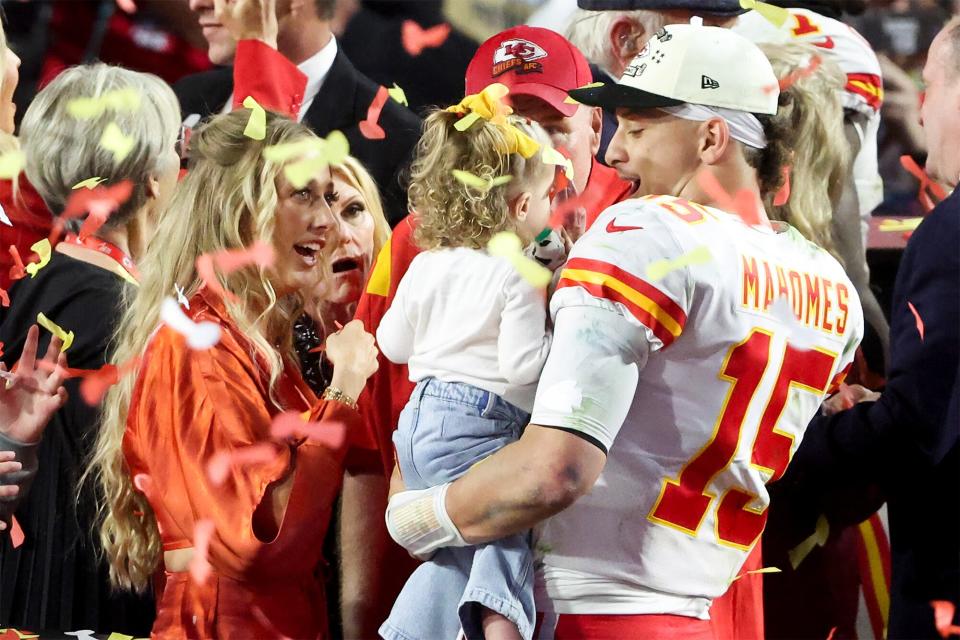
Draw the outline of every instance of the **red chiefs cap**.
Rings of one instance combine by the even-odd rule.
[[[556,32],[546,29],[521,25],[498,33],[481,44],[467,68],[465,88],[467,95],[478,93],[492,83],[502,83],[515,95],[529,95],[542,99],[566,117],[572,116],[579,106],[566,101],[568,91],[590,84],[593,80],[587,60],[576,47]]]

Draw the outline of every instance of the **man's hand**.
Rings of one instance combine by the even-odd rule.
[[[868,389],[858,384],[852,385],[842,385],[840,391],[823,402],[822,407],[822,414],[828,416],[833,415],[841,411],[849,409],[861,402],[872,401],[877,401],[880,397],[880,393]]]
[[[20,359],[14,373],[8,373],[4,364],[0,364],[0,432],[11,439],[28,445],[39,441],[46,426],[55,411],[61,407],[67,398],[66,390],[61,386],[65,377],[66,357],[61,352],[61,342],[57,337],[52,338],[44,358],[37,367],[36,357],[39,329],[35,324],[29,329]]]
[[[276,7],[276,0],[214,0],[214,12],[215,16],[237,41],[242,40],[258,40],[277,50],[278,21]]]

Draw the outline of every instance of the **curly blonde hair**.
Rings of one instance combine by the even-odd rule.
[[[201,254],[249,246],[257,240],[273,238],[278,196],[275,182],[284,165],[266,160],[262,154],[265,147],[316,137],[307,127],[268,111],[266,139],[257,142],[243,134],[250,114],[244,109],[213,118],[192,137],[190,171],[179,186],[140,263],[141,286],[124,296],[125,313],[114,335],[114,363],[123,363],[143,353],[160,320],[160,310],[165,298],[173,294],[175,285],[182,285],[188,298],[198,291],[202,283],[194,263]],[[110,566],[110,580],[115,587],[144,591],[163,554],[156,518],[144,495],[135,490],[121,450],[136,376],[131,374],[112,387],[103,406],[102,419],[92,457],[84,476],[97,480],[101,544]],[[227,311],[258,356],[268,363],[271,392],[282,374],[284,358],[293,358],[291,328],[303,305],[296,295],[278,298],[265,268],[251,265],[219,278],[225,288],[237,294],[237,301],[225,301]]]
[[[505,154],[500,151],[509,145],[501,127],[481,118],[463,133],[453,127],[460,117],[454,113],[438,110],[429,115],[411,167],[411,178],[408,193],[410,211],[417,215],[418,225],[414,233],[414,241],[424,250],[449,247],[485,248],[489,239],[498,232],[517,228],[509,213],[509,202],[516,195],[530,188],[531,182],[550,175],[555,167],[542,162],[542,149],[551,146],[547,134],[539,124],[516,116],[508,116],[507,121],[537,142],[541,147],[531,158],[523,158],[519,153]],[[454,177],[453,170],[468,172],[484,180],[513,176],[506,184],[484,190],[466,185]]]
[[[796,78],[785,91],[790,99],[782,101],[776,118],[788,123],[787,145],[792,152],[791,191],[789,200],[782,206],[773,206],[774,194],[770,193],[765,202],[770,218],[790,223],[807,239],[838,257],[831,231],[833,211],[840,199],[851,160],[850,148],[843,130],[843,110],[840,97],[846,82],[845,76],[836,64],[820,56],[817,49],[810,45],[792,43],[783,45],[762,44],[761,48],[769,59],[777,76],[781,78],[791,76]],[[815,55],[820,57],[819,64],[811,71]]]

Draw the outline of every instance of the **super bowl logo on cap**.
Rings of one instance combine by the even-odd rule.
[[[520,74],[537,72],[542,74],[542,64],[536,61],[548,56],[547,52],[537,44],[523,39],[510,39],[502,42],[494,53],[493,60],[492,76],[496,77],[508,71],[515,70]]]

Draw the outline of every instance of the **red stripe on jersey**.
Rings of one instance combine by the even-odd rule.
[[[859,73],[849,73],[847,76],[847,82],[845,88],[847,92],[854,93],[864,98],[869,106],[875,110],[879,110],[882,104],[883,98],[883,85],[881,77],[873,74]]]
[[[686,320],[686,313],[674,300],[653,285],[622,269],[612,264],[602,261],[584,258],[573,258],[566,263],[564,269],[583,269],[609,275],[619,280],[649,298],[673,318],[682,327]]]

